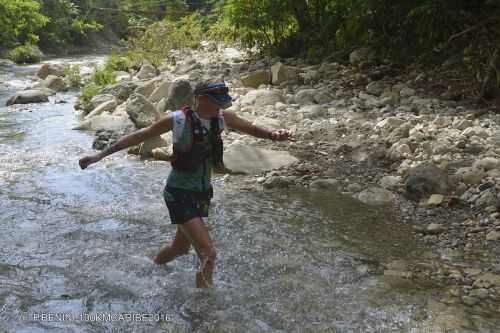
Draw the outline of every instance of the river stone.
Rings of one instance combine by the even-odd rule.
[[[265,84],[269,84],[271,81],[271,74],[269,71],[265,70],[259,70],[261,71],[257,71],[241,76],[241,80],[243,84],[245,87],[258,88],[260,85]]]
[[[137,87],[137,84],[131,81],[122,81],[117,83],[110,86],[108,86],[104,88],[100,91],[100,94],[108,94],[112,95],[116,97],[119,103],[120,103],[127,100],[128,98],[134,91]]]
[[[476,185],[480,183],[485,176],[485,172],[481,169],[478,169],[470,167],[463,167],[465,168],[460,168],[456,171],[455,176],[457,179],[468,185]]]
[[[45,63],[41,65],[41,66],[38,70],[36,76],[37,76],[42,79],[46,79],[49,75],[61,76],[59,77],[65,76],[64,71],[64,66],[59,64],[49,64]]]
[[[314,101],[319,104],[326,104],[332,102],[334,99],[334,97],[328,92],[324,90],[321,90],[314,95]]]
[[[485,288],[496,287],[500,287],[500,275],[492,273],[485,273],[477,278],[474,282],[473,285],[474,288]]]
[[[135,127],[129,117],[125,115],[118,116],[106,113],[102,113],[102,114],[86,119],[80,123],[80,124],[73,128],[75,130],[92,130],[96,131],[101,129],[104,130],[116,131],[120,132],[127,133],[134,131]]]
[[[194,95],[193,90],[188,80],[177,80],[172,83],[169,90],[168,96],[166,100],[165,106],[165,110],[158,110],[161,112],[168,110],[174,111],[180,109],[184,106],[194,104]]]
[[[319,179],[315,180],[310,183],[310,188],[315,189],[325,190],[334,191],[339,191],[341,187],[339,180],[330,178],[331,179]]]
[[[499,168],[500,166],[500,159],[495,158],[491,157],[488,157],[478,160],[473,163],[473,167],[478,169],[482,169],[486,171]]]
[[[280,62],[279,62],[272,66],[271,65],[272,80],[272,84],[277,85],[279,85],[284,82],[292,83],[292,84],[297,82],[298,78],[297,70],[296,68],[285,65]]]
[[[302,89],[304,90],[299,90],[295,95],[294,100],[295,98],[295,103],[299,104],[301,106],[315,104],[315,95],[319,92],[315,89]]]
[[[146,140],[140,144],[139,149],[139,155],[144,158],[150,157],[154,157],[153,153],[153,149],[154,150],[158,148],[163,148],[168,149],[169,146],[171,146],[171,135],[164,135],[160,136],[157,136]]]
[[[406,193],[408,197],[417,200],[430,196],[432,194],[441,194],[446,195],[449,190],[449,183],[448,174],[433,164],[424,165],[422,164],[409,170],[409,174],[406,183]]]
[[[44,81],[42,83],[43,86],[53,90],[56,91],[63,91],[68,89],[68,87],[66,83],[63,78],[53,75],[48,75]]]
[[[156,68],[150,64],[146,64],[148,63],[142,65],[140,70],[136,76],[139,80],[145,80],[149,79],[154,78],[157,74]]]
[[[399,188],[401,184],[402,178],[401,176],[384,176],[384,177],[380,179],[378,183],[381,187],[392,190]]]
[[[7,59],[0,59],[0,67],[11,67],[15,65],[16,64],[12,61]]]
[[[6,103],[7,106],[15,104],[19,104],[38,103],[47,102],[49,101],[48,96],[50,95],[46,90],[38,89],[32,89],[28,90],[18,91],[14,96],[8,99]]]
[[[153,158],[157,160],[170,161],[172,157],[173,153],[171,145],[167,146],[169,147],[160,147],[152,149],[151,153]]]
[[[145,82],[138,83],[138,85],[134,92],[142,95],[146,97],[147,98],[149,98],[155,89],[156,88],[156,84],[160,81],[160,78],[154,78]]]
[[[429,198],[427,202],[427,205],[430,206],[437,206],[443,203],[444,199],[444,196],[441,194],[432,194]]]
[[[325,107],[321,105],[307,105],[303,107],[297,111],[302,114],[304,118],[311,119],[313,119],[325,117],[328,115],[328,109]]]
[[[384,91],[387,87],[387,85],[382,82],[378,81],[376,81],[369,83],[366,87],[366,91],[370,94],[376,96],[380,96]]]
[[[242,106],[253,105],[257,107],[264,107],[270,105],[274,106],[276,103],[281,102],[281,103],[285,102],[283,95],[279,91],[271,89],[260,89],[256,90],[253,90],[248,93],[240,98],[240,102]]]
[[[258,148],[243,144],[232,144],[224,154],[224,162],[226,167],[234,173],[255,174],[286,166],[296,162],[299,160],[285,151],[279,151],[263,149]]]
[[[395,196],[393,193],[385,189],[377,187],[371,187],[364,190],[356,195],[354,196],[362,202],[369,205],[388,205],[394,202]]]
[[[444,226],[444,225],[436,223],[430,223],[425,230],[426,235],[427,234],[436,235],[444,232],[446,229]]]
[[[500,239],[500,232],[493,230],[494,231],[490,231],[486,236],[486,240],[489,241],[499,241]]]
[[[172,84],[172,82],[168,81],[162,81],[153,91],[148,99],[153,103],[157,103],[163,99],[164,98],[168,98],[170,88]]]
[[[93,109],[97,108],[100,105],[104,103],[108,102],[112,100],[116,101],[115,97],[113,95],[107,94],[102,94],[94,96],[91,100],[90,103],[92,105]]]
[[[117,106],[117,104],[115,100],[113,99],[106,102],[102,103],[87,115],[85,118],[90,117],[92,117],[100,114],[104,112],[113,112]]]
[[[158,120],[161,116],[161,114],[152,103],[148,101],[145,97],[139,94],[133,93],[129,98],[126,103],[126,111],[132,121],[138,129],[150,126],[152,124]]]
[[[280,176],[272,176],[268,178],[267,178],[262,184],[264,188],[269,188],[267,189],[274,188],[284,188],[289,187],[294,184],[294,177]]]

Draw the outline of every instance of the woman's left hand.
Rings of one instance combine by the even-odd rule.
[[[292,135],[292,133],[290,130],[280,129],[278,130],[276,130],[271,133],[271,139],[274,140],[279,141],[290,140]]]

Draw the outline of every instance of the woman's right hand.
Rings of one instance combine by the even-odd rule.
[[[92,155],[88,156],[85,156],[79,160],[79,164],[82,170],[86,168],[91,164],[98,162],[101,158],[97,155]]]

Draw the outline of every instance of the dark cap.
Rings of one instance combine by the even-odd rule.
[[[232,105],[232,97],[228,93],[229,89],[224,82],[216,82],[214,83],[200,84],[196,86],[195,91],[194,90],[195,95],[205,95],[207,96],[222,109],[226,109]]]

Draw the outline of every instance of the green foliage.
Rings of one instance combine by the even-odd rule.
[[[32,44],[38,41],[37,31],[46,25],[49,20],[47,17],[39,13],[40,6],[38,2],[31,0],[0,0],[0,48],[2,47],[9,48],[21,44]]]
[[[106,61],[105,66],[105,70],[110,71],[108,72],[117,71],[128,71],[128,69],[132,67],[133,64],[131,60],[127,57],[116,53],[112,53],[108,58]]]
[[[43,55],[37,46],[30,44],[26,44],[18,46],[11,50],[7,54],[8,58],[12,60],[17,63],[36,63],[40,61]]]
[[[82,106],[83,110],[90,111],[91,107],[91,103],[90,102],[93,97],[97,95],[102,88],[94,83],[90,82],[83,86],[81,90],[80,97],[79,95],[79,100]]]
[[[91,99],[101,91],[105,86],[110,85],[116,83],[116,75],[114,74],[114,70],[111,65],[105,64],[103,67],[99,68],[95,71],[84,85],[82,89],[79,98],[84,110],[90,111],[90,103]]]
[[[40,39],[43,44],[58,47],[71,44],[80,44],[85,38],[88,32],[92,32],[99,31],[104,26],[92,19],[88,18],[82,14],[79,8],[73,1],[67,0],[44,0],[41,10],[43,14],[50,17],[50,21],[40,33]]]
[[[65,67],[64,72],[65,76],[69,81],[71,87],[76,88],[80,88],[82,84],[82,80],[80,74],[80,65],[70,65]]]
[[[168,55],[172,49],[195,48],[199,47],[201,42],[205,36],[203,24],[200,14],[196,12],[188,16],[186,16],[176,21],[169,19],[165,19],[159,22],[154,23],[147,28],[143,35],[136,38],[132,38],[130,42],[133,46],[127,51],[127,56],[133,64],[141,63],[142,59],[146,59],[154,65],[159,66]]]

